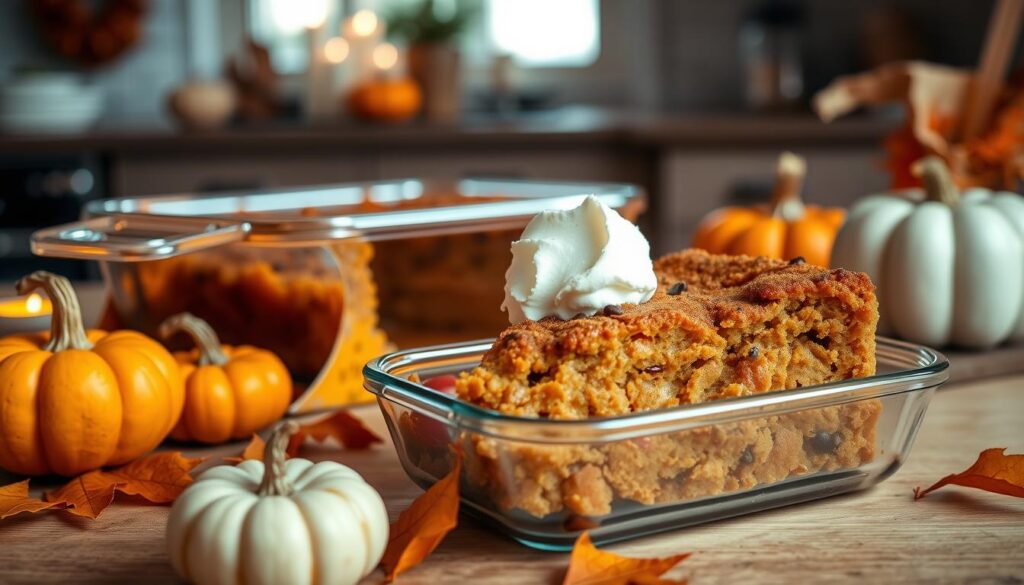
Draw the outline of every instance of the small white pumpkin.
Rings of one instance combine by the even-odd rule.
[[[870,196],[855,204],[837,238],[833,253],[833,266],[866,272],[877,286],[881,314],[879,332],[935,347],[954,345],[971,348],[987,348],[1009,340],[1024,340],[1024,201],[1018,194],[974,188],[960,193],[953,184],[943,159],[932,156],[920,160],[914,168],[926,188],[898,194]]]
[[[264,461],[248,460],[236,466],[217,466],[205,472],[178,498],[171,511],[166,531],[168,549],[174,569],[185,579],[200,585],[231,584],[353,584],[375,569],[382,556],[388,540],[389,525],[385,507],[378,493],[350,468],[332,461],[315,463],[302,458],[285,459],[289,436],[298,428],[294,422],[287,422],[276,429],[266,446]]]

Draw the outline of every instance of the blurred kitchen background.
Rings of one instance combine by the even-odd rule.
[[[840,206],[887,184],[878,144],[902,118],[899,110],[871,112],[825,126],[807,108],[810,96],[835,77],[906,58],[970,67],[977,64],[992,0],[779,0],[11,0],[0,6],[0,281],[48,265],[30,257],[28,235],[36,228],[77,219],[86,200],[127,195],[248,189],[417,176],[477,176],[620,181],[640,184],[650,193],[650,209],[641,223],[658,253],[686,246],[701,215],[724,204],[760,201],[772,187],[774,162],[781,148],[797,151],[808,159],[807,200]],[[78,278],[91,275],[84,263],[49,264]]]

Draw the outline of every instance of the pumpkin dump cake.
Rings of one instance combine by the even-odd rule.
[[[510,415],[561,419],[611,416],[874,375],[877,308],[873,285],[865,274],[763,258],[720,256],[689,250],[661,258],[653,264],[658,287],[648,302],[608,306],[592,317],[525,319],[503,332],[477,368],[459,378],[455,388],[460,399]],[[672,503],[755,486],[819,471],[855,467],[874,458],[876,424],[882,407],[875,399],[605,444],[562,446],[501,442],[476,434],[463,437],[468,485],[506,510],[517,509],[538,517],[561,511],[590,517],[608,514],[614,502]]]

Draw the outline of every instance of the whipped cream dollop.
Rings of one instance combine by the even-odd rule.
[[[568,320],[578,314],[593,315],[608,305],[645,302],[651,298],[657,288],[657,280],[650,257],[650,245],[638,228],[592,196],[588,196],[579,207],[565,211],[544,211],[530,221],[519,239],[512,244],[512,262],[506,273],[505,298],[501,308],[508,313],[511,324],[553,316]]]

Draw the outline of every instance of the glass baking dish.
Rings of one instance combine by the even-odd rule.
[[[362,390],[361,368],[370,359],[395,349],[477,338],[499,330],[507,320],[500,309],[504,271],[511,259],[510,244],[534,215],[544,210],[573,208],[589,193],[634,222],[646,203],[642,189],[629,184],[462,178],[458,179],[412,179],[233,193],[159,195],[90,202],[83,221],[40,230],[32,235],[33,252],[43,256],[98,260],[111,296],[102,328],[131,328],[155,335],[162,320],[186,310],[209,322],[224,343],[253,345],[273,351],[284,361],[296,384],[292,413],[326,410],[373,398]]]
[[[877,341],[877,376],[614,417],[559,421],[509,416],[483,409],[412,381],[465,371],[477,365],[492,341],[481,341],[395,352],[370,362],[364,367],[365,388],[376,395],[405,472],[420,486],[427,488],[451,470],[454,442],[463,451],[462,509],[529,547],[550,550],[569,550],[582,530],[589,530],[594,542],[607,543],[867,488],[892,475],[907,457],[932,394],[948,378],[946,357],[932,349],[880,337]]]

